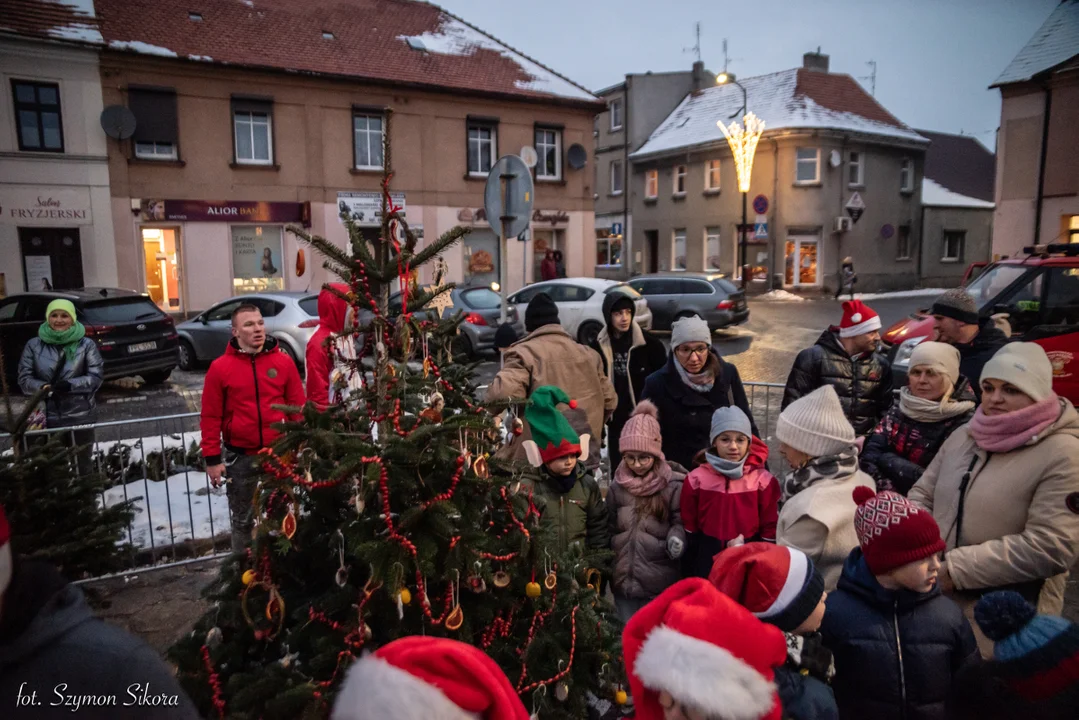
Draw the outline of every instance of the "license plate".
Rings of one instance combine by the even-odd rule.
[[[157,345],[156,341],[147,342],[134,344],[128,346],[128,353],[134,353],[143,352],[156,349]]]

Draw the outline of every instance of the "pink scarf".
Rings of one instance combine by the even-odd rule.
[[[657,458],[648,474],[641,476],[635,475],[622,461],[615,472],[614,479],[633,496],[640,497],[648,497],[664,489],[670,481],[672,473],[669,463]]]
[[[1061,410],[1058,396],[1054,393],[1047,398],[1023,409],[995,416],[984,416],[983,408],[979,407],[969,424],[971,434],[979,448],[989,452],[1009,452],[1034,441],[1040,434],[1054,424],[1060,418]]]

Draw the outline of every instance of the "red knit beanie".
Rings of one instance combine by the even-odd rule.
[[[939,527],[931,514],[912,503],[900,494],[890,491],[875,493],[870,487],[860,486],[854,489],[853,497],[858,506],[855,513],[855,528],[864,557],[871,572],[875,575],[882,575],[910,563],[918,561],[945,550],[946,545],[941,537]]]

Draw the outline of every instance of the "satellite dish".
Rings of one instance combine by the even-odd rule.
[[[832,150],[829,157],[829,163],[831,167],[835,168],[840,166],[841,162],[841,153],[837,150]]]
[[[585,149],[581,144],[575,143],[569,147],[567,154],[567,161],[571,168],[580,169],[586,165],[587,159],[587,153]]]
[[[133,135],[137,123],[134,114],[126,107],[122,105],[112,105],[104,108],[100,116],[100,124],[107,136],[120,140],[128,139]]]
[[[538,162],[538,153],[532,146],[525,146],[521,148],[519,156],[530,169],[535,167]]]

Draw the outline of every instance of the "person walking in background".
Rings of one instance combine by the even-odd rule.
[[[853,260],[851,256],[846,256],[843,261],[838,276],[838,281],[834,299],[838,300],[839,296],[845,291],[849,292],[851,301],[854,301],[854,286],[857,281],[857,275],[854,269]]]
[[[839,327],[833,326],[824,331],[814,346],[801,351],[796,358],[786,383],[781,409],[823,385],[828,385],[834,388],[842,404],[844,414],[853,427],[857,436],[864,436],[874,428],[893,403],[893,383],[890,363],[878,352],[881,322],[876,312],[860,301],[844,301],[843,314]]]
[[[620,463],[619,440],[622,429],[642,394],[646,378],[664,366],[668,355],[660,340],[642,329],[634,320],[635,302],[631,297],[619,292],[613,292],[606,295],[603,304],[603,313],[606,323],[591,346],[602,357],[604,373],[613,384],[618,399],[616,408],[607,427],[608,456],[612,469]]]
[[[713,412],[720,407],[739,407],[748,418],[754,435],[759,436],[737,368],[732,364],[722,360],[712,347],[712,336],[706,322],[696,315],[677,320],[672,326],[671,351],[665,366],[647,377],[640,398],[651,400],[657,407],[663,422],[663,452],[668,459],[687,468],[692,468],[697,454],[711,444],[709,436]]]
[[[1009,342],[1009,338],[997,325],[993,318],[981,318],[973,298],[962,287],[947,291],[935,300],[930,311],[934,319],[934,328],[937,335],[936,340],[955,346],[960,354],[960,374],[971,381],[976,401],[981,403],[981,389],[979,381],[985,365],[1003,345]]]
[[[344,330],[350,307],[344,297],[349,291],[348,285],[334,282],[323,287],[319,294],[317,303],[319,326],[306,344],[306,398],[322,411],[339,400],[348,388],[338,388],[336,392],[330,381],[339,362],[338,356],[339,352],[347,353],[355,338],[337,338],[333,337]]]
[[[544,259],[541,262],[540,272],[542,281],[554,280],[558,277],[557,270],[557,266],[554,257],[554,252],[548,249],[545,253]]]
[[[780,451],[792,468],[782,480],[783,502],[777,525],[777,543],[800,549],[812,559],[824,578],[826,588],[829,592],[836,587],[843,565],[852,549],[859,544],[854,525],[855,505],[851,493],[857,485],[876,490],[874,479],[859,470],[854,430],[844,415],[839,399],[831,386],[826,385],[792,403],[780,413],[775,434],[780,443]]]
[[[663,453],[660,425],[656,408],[650,401],[641,401],[621,429],[621,444],[625,453],[616,469],[606,499],[615,561],[612,577],[613,596],[623,624],[639,609],[680,578],[679,563],[686,546],[685,530],[681,518],[680,499],[686,472],[680,465],[667,463]]]
[[[241,554],[250,541],[253,527],[253,496],[260,467],[258,451],[271,445],[280,433],[272,425],[285,420],[300,420],[302,415],[288,415],[276,407],[280,405],[301,406],[305,400],[302,382],[295,364],[280,348],[276,339],[266,335],[263,317],[256,306],[242,303],[232,314],[232,337],[223,355],[212,362],[205,377],[200,423],[202,452],[209,478],[214,487],[218,488],[228,474],[227,494],[232,523],[232,552]]]
[[[728,547],[750,541],[775,542],[780,488],[777,479],[767,471],[768,446],[754,436],[748,417],[737,406],[716,409],[712,417],[710,434],[712,447],[703,453],[703,463],[688,474],[681,496],[681,512],[688,542],[683,564],[683,574],[687,576],[707,577],[712,568],[714,556]]]
[[[907,386],[901,389],[899,403],[893,406],[865,441],[860,457],[860,468],[876,480],[879,489],[893,489],[905,496],[935,456],[946,439],[973,416],[975,402],[953,398],[958,388],[961,393],[969,384],[959,376],[959,352],[951,345],[928,341],[917,345],[911,355]]]
[[[45,320],[38,329],[37,337],[27,341],[18,363],[18,384],[24,394],[32,395],[42,388],[48,388],[44,403],[47,428],[64,428],[90,424],[96,420],[96,394],[103,383],[104,364],[96,343],[86,336],[85,328],[79,320],[73,303],[65,299],[54,299],[47,305]],[[62,433],[59,438],[69,446],[78,446],[77,469],[81,476],[92,472],[94,429],[86,428]]]
[[[821,629],[825,644],[834,652],[836,673],[833,687],[842,718],[945,720],[950,717],[946,707],[955,675],[967,664],[979,660],[973,633],[959,606],[941,594],[936,582],[944,543],[932,515],[890,490],[877,494],[867,487],[856,487],[852,493],[857,506],[855,522],[859,544],[848,556],[837,590],[830,594]]]
[[[555,250],[553,254],[553,258],[555,263],[556,273],[556,279],[564,278],[567,276],[564,261],[563,254],[561,251]]]

